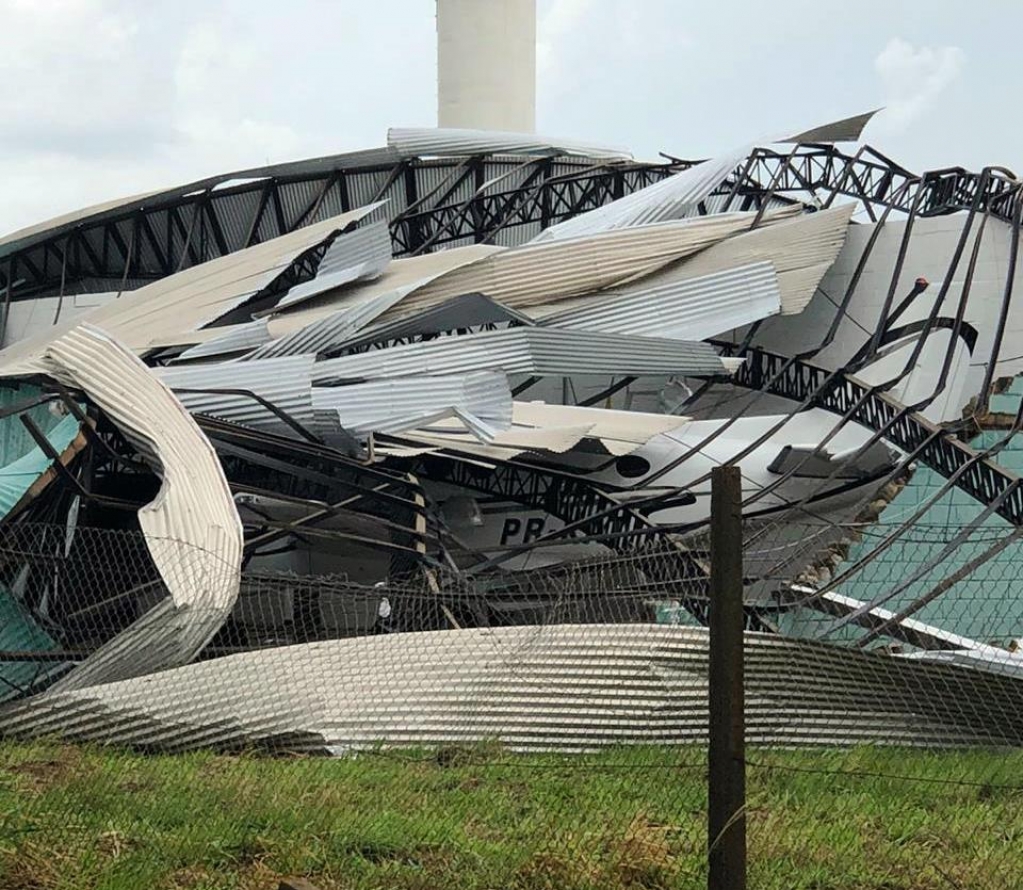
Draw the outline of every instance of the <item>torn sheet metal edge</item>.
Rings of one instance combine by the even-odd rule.
[[[533,318],[480,293],[467,293],[449,299],[416,313],[405,316],[397,320],[369,327],[352,337],[336,343],[335,349],[346,351],[373,344],[430,334],[441,334],[483,325],[504,323],[510,326],[536,326]]]
[[[419,443],[392,447],[392,449],[426,452],[442,450],[506,461],[530,452],[538,453],[561,454],[568,452],[584,439],[592,436],[593,425],[573,427],[555,427],[543,429],[533,429],[514,427],[498,434],[488,444],[482,444],[469,437],[469,430],[443,427],[430,430],[419,428],[402,431],[400,437],[404,443]]]
[[[562,423],[589,424],[593,426],[592,437],[602,441],[607,440],[622,442],[637,447],[645,444],[656,436],[680,429],[691,421],[689,417],[592,407],[551,405],[541,402],[528,402],[516,401],[513,406],[513,420],[516,425],[530,426],[540,429]]]
[[[260,347],[241,359],[247,361],[294,355],[314,355],[323,352],[357,334],[381,315],[404,298],[410,288],[401,288],[372,297],[362,303],[345,307],[330,315],[313,322]]]
[[[391,239],[387,222],[376,222],[353,232],[339,235],[328,249],[319,267],[315,278],[291,288],[268,314],[310,300],[328,291],[358,280],[377,278],[387,267],[392,259]]]
[[[879,108],[826,124],[816,126],[802,132],[782,138],[776,141],[784,143],[821,143],[856,142],[861,139],[863,131],[867,125],[882,109]]]
[[[489,445],[482,446],[469,439],[467,431],[456,423],[445,424],[432,430],[414,429],[402,433],[401,439],[429,449],[442,448],[506,461],[529,451],[561,454],[569,451],[586,437],[600,444],[609,455],[616,457],[632,453],[659,435],[680,429],[690,422],[692,418],[685,417],[575,406],[550,405],[542,402],[517,402],[513,402],[513,424],[508,430],[498,435]]]
[[[220,358],[257,349],[271,340],[268,328],[268,319],[262,318],[232,328],[223,335],[193,346],[181,353],[174,361],[183,362],[206,358]]]
[[[363,304],[372,299],[389,294],[399,293],[404,296],[453,270],[476,262],[507,249],[486,245],[473,245],[468,247],[454,248],[420,256],[394,260],[377,281],[355,283],[325,297],[322,305],[311,302],[277,312],[271,317],[269,329],[272,336],[279,338],[344,309]]]
[[[392,433],[416,427],[459,409],[497,430],[506,430],[512,423],[512,398],[506,375],[495,372],[479,372],[463,375],[411,377],[333,387],[318,387],[312,390],[312,405],[315,412],[332,410],[337,413],[342,426],[354,435],[365,436],[371,432]]]

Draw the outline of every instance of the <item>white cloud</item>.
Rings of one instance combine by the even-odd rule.
[[[0,0],[3,35],[0,62],[0,166],[4,189],[0,209],[0,235],[86,205],[251,166],[380,145],[389,125],[434,125],[436,108],[433,4],[418,0],[377,0],[376,4],[327,3],[315,0],[179,0],[164,4],[125,0]]]
[[[893,129],[903,129],[930,110],[945,90],[959,78],[966,64],[966,53],[959,47],[916,47],[901,38],[891,39],[875,59],[874,67],[883,84],[886,109],[882,118]]]
[[[572,34],[580,29],[594,6],[593,0],[554,0],[548,9],[540,15],[537,26],[537,70],[539,83],[555,82],[565,76],[565,47]]]
[[[113,0],[0,0],[0,19],[3,23],[3,49],[0,53],[0,82],[8,86],[0,92],[0,120],[4,120],[1,155],[20,151],[118,155],[131,154],[170,132],[166,105],[171,91],[160,71],[162,53],[148,49],[148,36],[136,10],[127,2]]]
[[[5,232],[79,206],[178,183],[216,173],[305,155],[307,146],[287,120],[274,119],[281,106],[268,110],[262,99],[268,57],[222,8],[210,3],[202,11],[177,8],[182,14],[161,20],[131,0],[0,0],[0,19],[5,25],[5,52],[0,54],[0,82],[19,84],[18,90],[0,90],[0,119],[4,120],[0,157],[6,185],[0,230]]]

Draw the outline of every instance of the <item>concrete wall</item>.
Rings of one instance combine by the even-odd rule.
[[[440,127],[532,132],[535,127],[536,52],[536,23],[535,0],[437,0],[438,57],[438,122]]]

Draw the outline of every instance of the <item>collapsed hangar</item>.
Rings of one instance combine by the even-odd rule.
[[[471,683],[484,683],[559,598],[552,657],[530,662],[549,673],[584,641],[627,626],[653,645],[667,600],[690,629],[676,652],[681,671],[704,641],[710,468],[725,462],[742,466],[748,535],[747,612],[749,628],[796,661],[828,644],[854,642],[827,657],[870,661],[836,696],[869,696],[869,676],[907,684],[951,658],[976,668],[963,682],[989,685],[991,706],[1004,712],[1012,698],[1015,668],[1013,652],[925,618],[934,601],[1013,547],[1023,511],[1018,477],[1000,458],[1019,431],[1023,409],[997,411],[1021,369],[1015,292],[1021,206],[1016,176],[1000,168],[912,173],[857,141],[868,114],[706,161],[636,162],[625,152],[513,133],[391,130],[387,148],[236,173],[83,211],[2,239],[5,525],[16,546],[4,558],[4,675],[10,732],[98,737],[125,726],[125,739],[186,747],[209,738],[210,727],[182,695],[201,673],[218,702],[252,670],[305,670],[328,643],[340,659],[410,659],[410,634],[440,634],[419,652],[426,663],[479,644],[481,628],[508,640],[469,659]],[[223,741],[291,737],[312,748],[408,739],[367,705],[316,699],[281,721],[225,706]],[[881,590],[866,583],[878,550],[862,545],[863,529],[883,528],[885,549],[900,545],[933,507],[957,497],[966,518],[913,575]],[[63,552],[65,562],[117,531],[135,542],[130,567],[113,558],[87,591],[61,577],[37,553]],[[991,732],[989,714],[968,725],[938,708],[924,720],[895,711],[881,730],[972,740]],[[500,733],[543,747],[553,731],[523,729],[529,696]],[[982,556],[957,566],[955,545],[1005,527]],[[698,730],[672,716],[667,726],[641,718],[625,733],[674,732],[681,741]],[[845,725],[796,709],[814,739]],[[643,654],[632,668],[670,698]],[[1007,641],[1020,630],[1010,609],[997,632]],[[879,641],[911,648],[912,660],[884,653]],[[797,712],[780,700],[764,719]],[[771,535],[770,551],[756,551],[757,535]]]

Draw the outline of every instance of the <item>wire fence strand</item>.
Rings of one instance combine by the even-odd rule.
[[[212,608],[196,588],[182,600],[180,579],[161,577],[139,532],[21,525],[0,534],[0,888],[274,888],[286,874],[304,875],[322,888],[689,888],[707,881],[708,543],[704,536],[679,537],[672,546],[525,571],[474,576],[432,571],[369,586],[338,577],[244,571],[230,611]],[[1016,543],[906,618],[895,618],[1007,530],[991,525],[940,562],[934,559],[957,530],[930,526],[867,560],[883,538],[848,524],[748,523],[745,530],[747,805],[752,887],[922,888],[1022,886],[1023,664],[1023,608],[1015,591],[1023,574],[1023,552]],[[179,570],[194,585],[222,586],[206,555],[182,553]],[[861,645],[865,635],[887,620],[885,632]],[[830,591],[827,579],[845,574],[847,581]]]

